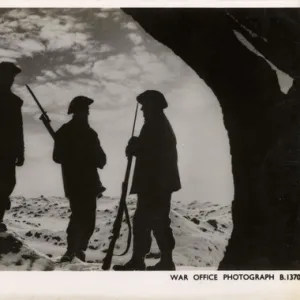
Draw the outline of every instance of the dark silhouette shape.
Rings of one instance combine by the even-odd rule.
[[[276,234],[266,236],[266,243],[274,246],[269,248],[268,255],[272,264],[276,264],[283,270],[288,264],[298,270],[299,266],[300,236],[299,238],[300,226],[299,218],[300,212],[300,123],[299,80],[295,79],[292,87],[282,102],[275,107],[273,112],[274,118],[277,122],[280,129],[280,134],[278,140],[270,150],[266,157],[263,169],[263,182],[265,189],[266,198],[268,199],[268,213],[267,217],[269,224],[269,231],[273,230]]]
[[[126,154],[136,156],[136,162],[133,177],[132,187],[130,193],[138,195],[138,200],[133,222],[133,251],[132,258],[124,265],[115,265],[114,270],[145,270],[144,258],[149,251],[151,246],[151,232],[153,232],[161,252],[161,257],[160,262],[156,265],[147,269],[152,270],[174,270],[175,268],[172,257],[172,252],[175,246],[175,242],[170,225],[170,220],[169,216],[171,197],[172,193],[179,190],[181,187],[177,163],[176,138],[171,126],[164,113],[163,109],[167,107],[167,103],[164,97],[160,92],[154,91],[146,91],[138,96],[137,100],[142,106],[145,122],[139,137],[134,137],[130,139],[126,150]]]
[[[48,116],[47,112],[45,111],[40,103],[31,89],[27,84],[26,87],[31,95],[38,106],[42,114],[40,117],[40,119],[43,123],[49,133],[54,140],[55,136],[55,133],[51,125],[50,126],[51,121],[49,117]]]
[[[22,166],[24,163],[24,149],[23,122],[21,110],[23,102],[20,98],[11,92],[11,88],[13,84],[15,76],[21,72],[21,69],[14,64],[9,62],[2,62],[0,65],[0,110],[2,113],[0,120],[0,138],[1,142],[0,153],[0,231],[7,231],[6,225],[3,222],[5,211],[10,209],[11,204],[9,198],[14,189],[16,183],[15,166]]]
[[[101,197],[105,190],[100,180],[97,168],[102,169],[106,164],[106,156],[100,144],[97,133],[90,127],[88,121],[89,105],[93,103],[93,100],[83,96],[78,96],[73,99],[69,107],[68,113],[73,115],[72,120],[62,126],[55,134],[55,142],[53,154],[53,160],[62,165],[62,172],[65,194],[68,198],[70,202],[71,213],[70,220],[67,230],[68,237],[67,238],[68,246],[67,251],[61,261],[70,261],[75,256],[85,261],[85,255],[84,251],[86,250],[91,236],[95,228],[96,202],[97,197]]]
[[[281,139],[283,119],[290,118],[285,109],[278,110],[274,117],[274,107],[283,102],[285,95],[281,92],[276,73],[265,60],[247,49],[236,37],[235,31],[243,34],[259,52],[277,67],[294,78],[300,77],[299,57],[300,53],[300,45],[297,41],[300,33],[300,16],[297,9],[281,8],[214,9],[192,8],[123,8],[129,14],[151,35],[169,48],[182,59],[202,78],[215,94],[222,108],[224,124],[228,133],[235,191],[232,206],[233,231],[219,268],[225,270],[234,270],[299,269],[300,251],[296,251],[298,258],[282,261],[275,259],[273,254],[279,249],[281,257],[289,257],[290,250],[285,245],[284,233],[281,231],[279,240],[277,230],[274,230],[274,222],[283,223],[288,219],[299,215],[290,203],[294,201],[297,187],[291,183],[297,177],[297,166],[293,171],[293,180],[286,178],[286,173],[280,170],[281,159],[268,160],[268,155],[278,147]],[[279,202],[278,194],[274,196],[272,190],[286,180],[291,182],[281,187],[286,199],[281,204],[270,207],[270,203]],[[291,233],[296,240],[300,233],[296,229]],[[290,141],[292,145],[298,143],[295,135]],[[285,134],[291,134],[294,129],[288,127]],[[271,175],[275,167],[277,180]],[[291,184],[294,188],[294,193],[289,190]],[[295,98],[295,103],[300,100]]]
[[[125,251],[121,255],[125,255],[129,251],[131,242],[132,230],[128,209],[126,201],[130,176],[131,169],[133,157],[132,155],[127,155],[127,164],[125,172],[124,180],[122,183],[122,190],[116,217],[113,225],[112,234],[106,254],[103,259],[102,270],[109,270],[111,266],[112,259],[116,242],[120,235],[120,232],[123,220],[123,216],[125,213],[125,220],[128,226],[128,230],[127,245]],[[138,110],[138,102],[136,106],[134,119],[131,136],[132,138],[134,134]]]

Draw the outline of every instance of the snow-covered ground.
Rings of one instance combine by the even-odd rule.
[[[43,197],[26,199],[22,197],[13,197],[11,210],[6,213],[5,220],[10,232],[1,235],[6,238],[10,236],[20,240],[24,244],[16,248],[15,253],[11,252],[0,254],[0,270],[29,270],[33,269],[44,270],[50,270],[54,268],[58,270],[101,270],[101,263],[107,247],[118,205],[118,199],[106,197],[98,200],[96,229],[91,239],[87,253],[87,263],[83,263],[76,258],[71,264],[52,264],[66,251],[66,229],[70,213],[68,200],[60,197]],[[174,260],[178,270],[187,270],[192,268],[203,269],[216,269],[222,257],[232,229],[230,206],[207,203],[200,203],[196,201],[187,203],[178,201],[172,203],[171,217],[173,230],[176,241],[176,246],[174,252]],[[121,253],[125,248],[127,237],[127,226],[124,222],[115,250],[115,254]],[[153,245],[147,259],[147,265],[155,264],[159,256],[159,251],[153,238]],[[113,263],[124,263],[130,258],[131,250],[126,256],[113,256]],[[129,212],[132,218],[135,208],[136,199],[127,199]],[[26,261],[26,253],[35,257],[33,264]]]

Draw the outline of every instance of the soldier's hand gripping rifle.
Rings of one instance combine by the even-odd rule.
[[[125,216],[129,231],[128,234],[127,246],[124,252],[119,256],[126,254],[130,248],[131,238],[132,233],[129,214],[126,202],[127,193],[131,167],[132,163],[133,156],[131,155],[127,157],[127,165],[124,180],[122,184],[122,191],[119,205],[116,218],[113,227],[112,233],[113,233],[106,255],[103,260],[102,270],[109,270],[111,266],[111,263],[116,242],[119,236],[121,228],[123,217],[125,211]],[[138,103],[137,103],[134,120],[132,132],[131,137],[133,137],[135,126],[137,115],[138,107]]]
[[[52,137],[54,140],[55,132],[51,126],[50,123],[51,121],[46,112],[43,108],[39,102],[31,89],[27,84],[26,86],[29,92],[30,93],[37,104],[42,113],[41,117],[40,115],[40,120],[41,120]]]

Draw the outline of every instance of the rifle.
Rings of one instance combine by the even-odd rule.
[[[51,126],[50,123],[51,121],[46,112],[43,108],[39,102],[31,89],[27,84],[26,86],[29,92],[32,96],[35,101],[40,109],[42,113],[41,117],[40,115],[40,120],[41,120],[52,137],[54,140],[55,132]]]
[[[131,155],[127,157],[127,165],[124,180],[122,184],[122,191],[119,206],[114,224],[113,225],[113,229],[112,231],[113,235],[110,242],[106,255],[103,260],[102,270],[109,270],[111,266],[111,262],[116,242],[119,236],[123,218],[123,214],[125,211],[125,216],[129,231],[128,234],[127,246],[124,252],[119,256],[125,255],[128,251],[130,247],[132,231],[130,223],[130,219],[126,202],[127,193],[131,167],[132,163],[133,156]],[[136,106],[134,121],[131,137],[133,137],[137,115],[138,107],[138,102]]]

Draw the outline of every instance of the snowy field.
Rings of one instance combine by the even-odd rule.
[[[66,250],[66,229],[70,213],[68,199],[56,197],[43,197],[26,199],[22,197],[14,197],[12,201],[12,209],[4,216],[10,232],[0,234],[1,243],[0,248],[0,270],[101,270],[101,263],[107,247],[118,205],[118,200],[107,197],[98,200],[96,228],[89,245],[87,252],[87,264],[75,258],[71,264],[63,264],[55,263]],[[222,257],[232,230],[230,206],[206,203],[200,203],[196,201],[188,203],[177,202],[173,201],[171,215],[173,232],[176,240],[176,246],[174,252],[174,260],[178,270],[187,270],[193,268],[215,270]],[[115,254],[119,254],[125,249],[127,237],[127,225],[123,223],[120,237],[115,248]],[[147,265],[154,265],[159,258],[159,251],[153,238],[152,248],[147,258]],[[113,263],[125,263],[131,256],[131,249],[126,256],[113,256]],[[130,214],[132,218],[135,208],[135,199],[127,199]]]

